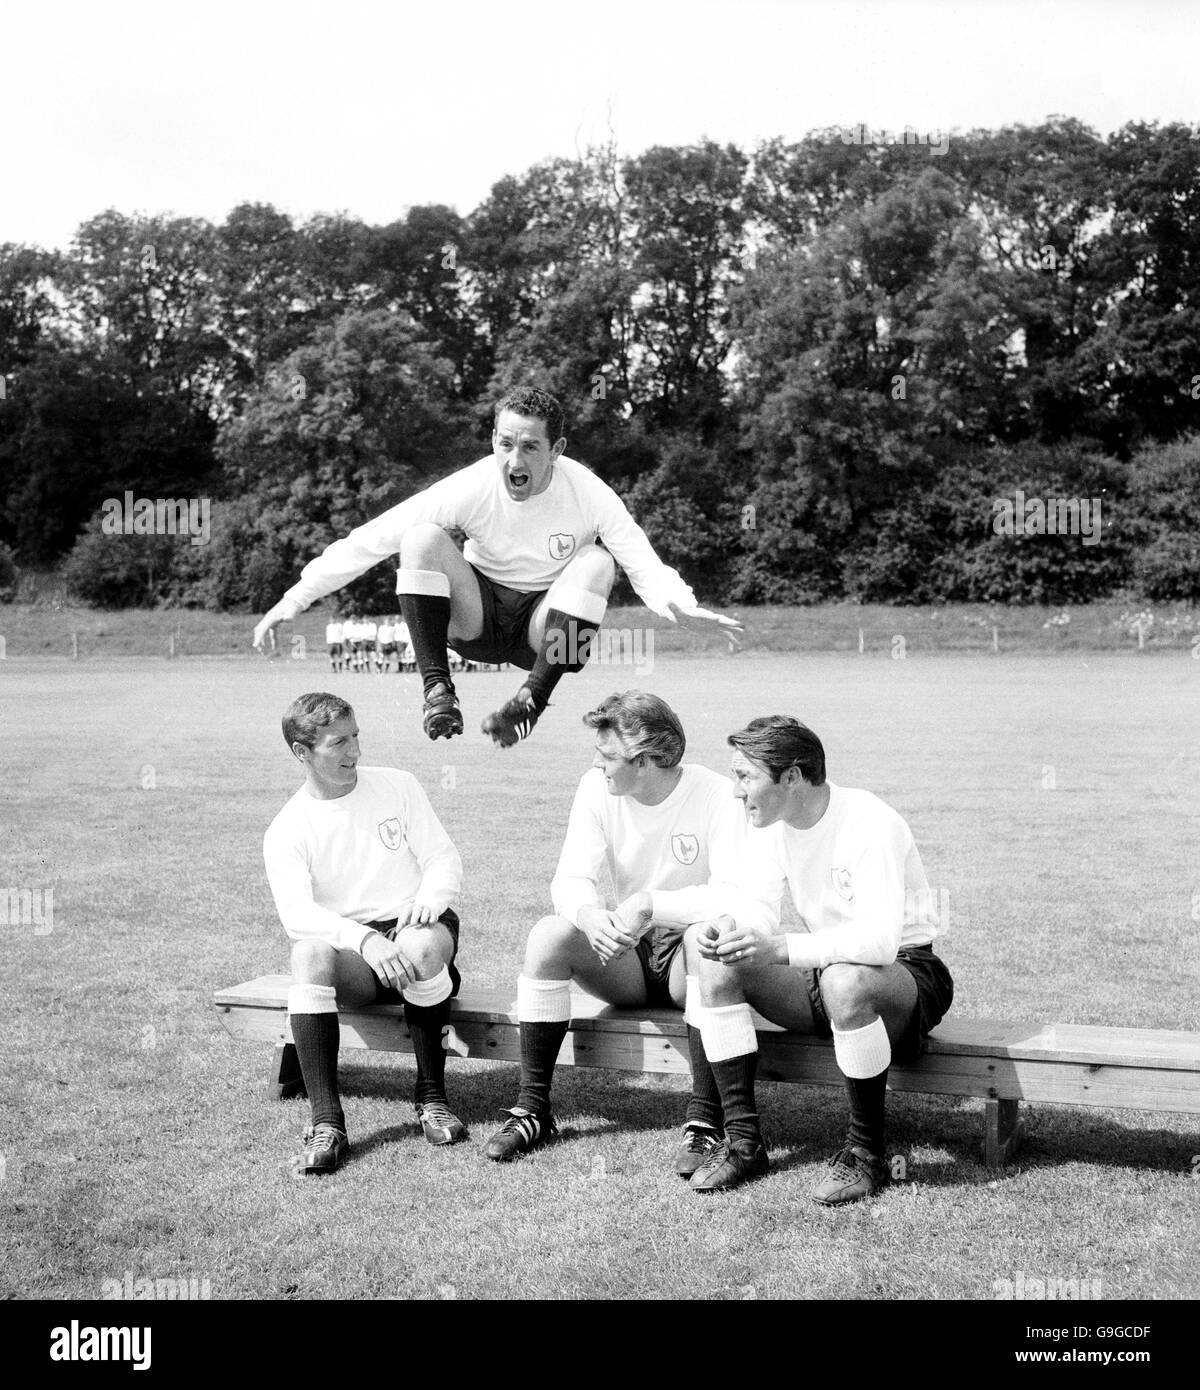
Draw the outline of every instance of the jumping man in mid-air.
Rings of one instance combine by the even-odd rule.
[[[423,729],[432,740],[462,733],[462,714],[449,670],[448,643],[467,661],[514,664],[530,674],[513,697],[484,720],[482,728],[501,747],[511,747],[533,730],[562,674],[585,666],[620,563],[645,605],[663,617],[698,631],[724,630],[736,648],[742,626],[735,620],[697,606],[693,591],[674,569],[663,564],[617,494],[582,464],[564,456],[563,411],[553,396],[536,389],[519,389],[496,404],[491,454],[411,497],[332,544],[304,568],[300,579],[255,627],[254,645],[262,650],[276,627],[398,551],[397,594],[424,683]],[[469,538],[461,554],[449,534],[457,528]]]

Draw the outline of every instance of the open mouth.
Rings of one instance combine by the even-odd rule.
[[[528,473],[517,471],[510,471],[509,475],[509,481],[510,485],[514,491],[519,491],[528,486],[530,479]]]

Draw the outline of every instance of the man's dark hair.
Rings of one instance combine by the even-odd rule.
[[[539,419],[544,423],[551,448],[564,434],[564,417],[562,408],[556,399],[548,393],[536,388],[522,387],[509,391],[496,405],[494,411],[494,426],[503,411],[508,410],[525,417]]]
[[[631,760],[645,754],[651,763],[661,768],[672,768],[679,764],[685,751],[686,738],[679,718],[666,702],[656,695],[636,690],[610,695],[600,706],[583,716],[583,722],[599,732],[612,730],[625,745]]]
[[[284,713],[282,720],[283,736],[290,751],[297,741],[310,750],[314,747],[321,730],[342,717],[353,717],[353,709],[343,698],[325,692],[312,692],[297,697]]]
[[[773,782],[778,782],[783,772],[790,767],[798,767],[806,782],[814,786],[823,786],[826,776],[825,752],[818,735],[798,720],[788,716],[768,716],[754,719],[743,729],[728,736],[727,743],[742,752],[744,756],[765,766],[770,771]]]

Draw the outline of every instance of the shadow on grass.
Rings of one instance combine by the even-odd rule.
[[[889,1100],[889,1154],[907,1155],[931,1145],[951,1151],[958,1159],[912,1160],[914,1179],[930,1186],[981,1186],[1012,1179],[1036,1169],[1050,1170],[1074,1163],[1166,1174],[1189,1171],[1190,1155],[1198,1145],[1183,1134],[1160,1128],[1140,1128],[1131,1123],[1140,1112],[1106,1111],[1060,1106],[1021,1106],[1021,1115],[1025,1131],[1020,1148],[1011,1163],[1000,1169],[985,1166],[982,1152],[983,1108],[976,1102],[911,1098],[900,1106]]]
[[[625,1085],[617,1078],[583,1073],[565,1067],[555,1079],[552,1101],[563,1141],[675,1129],[683,1123],[687,1091],[648,1090]],[[450,1106],[476,1137],[500,1126],[504,1118],[503,1112],[516,1103],[520,1085],[520,1068],[515,1065],[490,1065],[486,1071],[473,1067],[456,1067],[452,1064],[447,1068],[446,1089]],[[416,1072],[411,1064],[384,1068],[350,1063],[339,1067],[340,1090],[344,1100],[367,1099],[394,1101],[410,1113]]]
[[[361,1159],[374,1150],[402,1143],[411,1143],[414,1133],[414,1124],[389,1126],[360,1137],[355,1136],[352,1142],[351,1158],[356,1160]]]
[[[1111,1112],[1047,1106],[1021,1106],[1026,1135],[1012,1165],[996,1170],[983,1165],[983,1108],[979,1102],[891,1093],[888,1100],[888,1155],[904,1157],[911,1179],[932,1187],[975,1187],[1019,1176],[1033,1169],[1080,1163],[1164,1173],[1188,1171],[1200,1139],[1161,1128],[1139,1128],[1127,1122],[1140,1112]],[[684,1123],[687,1086],[654,1084],[637,1074],[626,1080],[612,1073],[563,1067],[556,1075],[552,1100],[564,1142],[674,1132]],[[781,1172],[825,1162],[843,1145],[848,1115],[844,1095],[837,1087],[809,1087],[764,1083],[759,1089],[760,1112],[773,1169]],[[456,1066],[452,1060],[447,1069],[447,1090],[451,1106],[478,1139],[502,1123],[502,1112],[516,1102],[521,1073],[517,1065]],[[415,1066],[403,1063],[394,1066],[344,1065],[339,1072],[344,1097],[395,1101],[405,1108],[405,1125],[380,1132],[380,1143],[412,1134],[410,1120]],[[919,1158],[921,1149],[945,1150],[946,1158]]]

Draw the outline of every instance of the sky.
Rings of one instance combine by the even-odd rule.
[[[343,210],[376,225],[395,221],[412,205],[443,203],[469,214],[499,178],[614,136],[623,154],[710,138],[749,150],[762,137],[800,138],[811,129],[863,122],[873,132],[935,132],[1039,123],[1052,113],[1078,117],[1104,135],[1131,120],[1200,120],[1200,0],[636,0],[533,0],[500,6],[468,0],[314,3],[309,0],[212,0],[184,7],[167,0],[10,0],[0,12],[0,241],[65,247],[79,224],[105,209],[221,219],[241,201],[268,202],[298,218]]]

